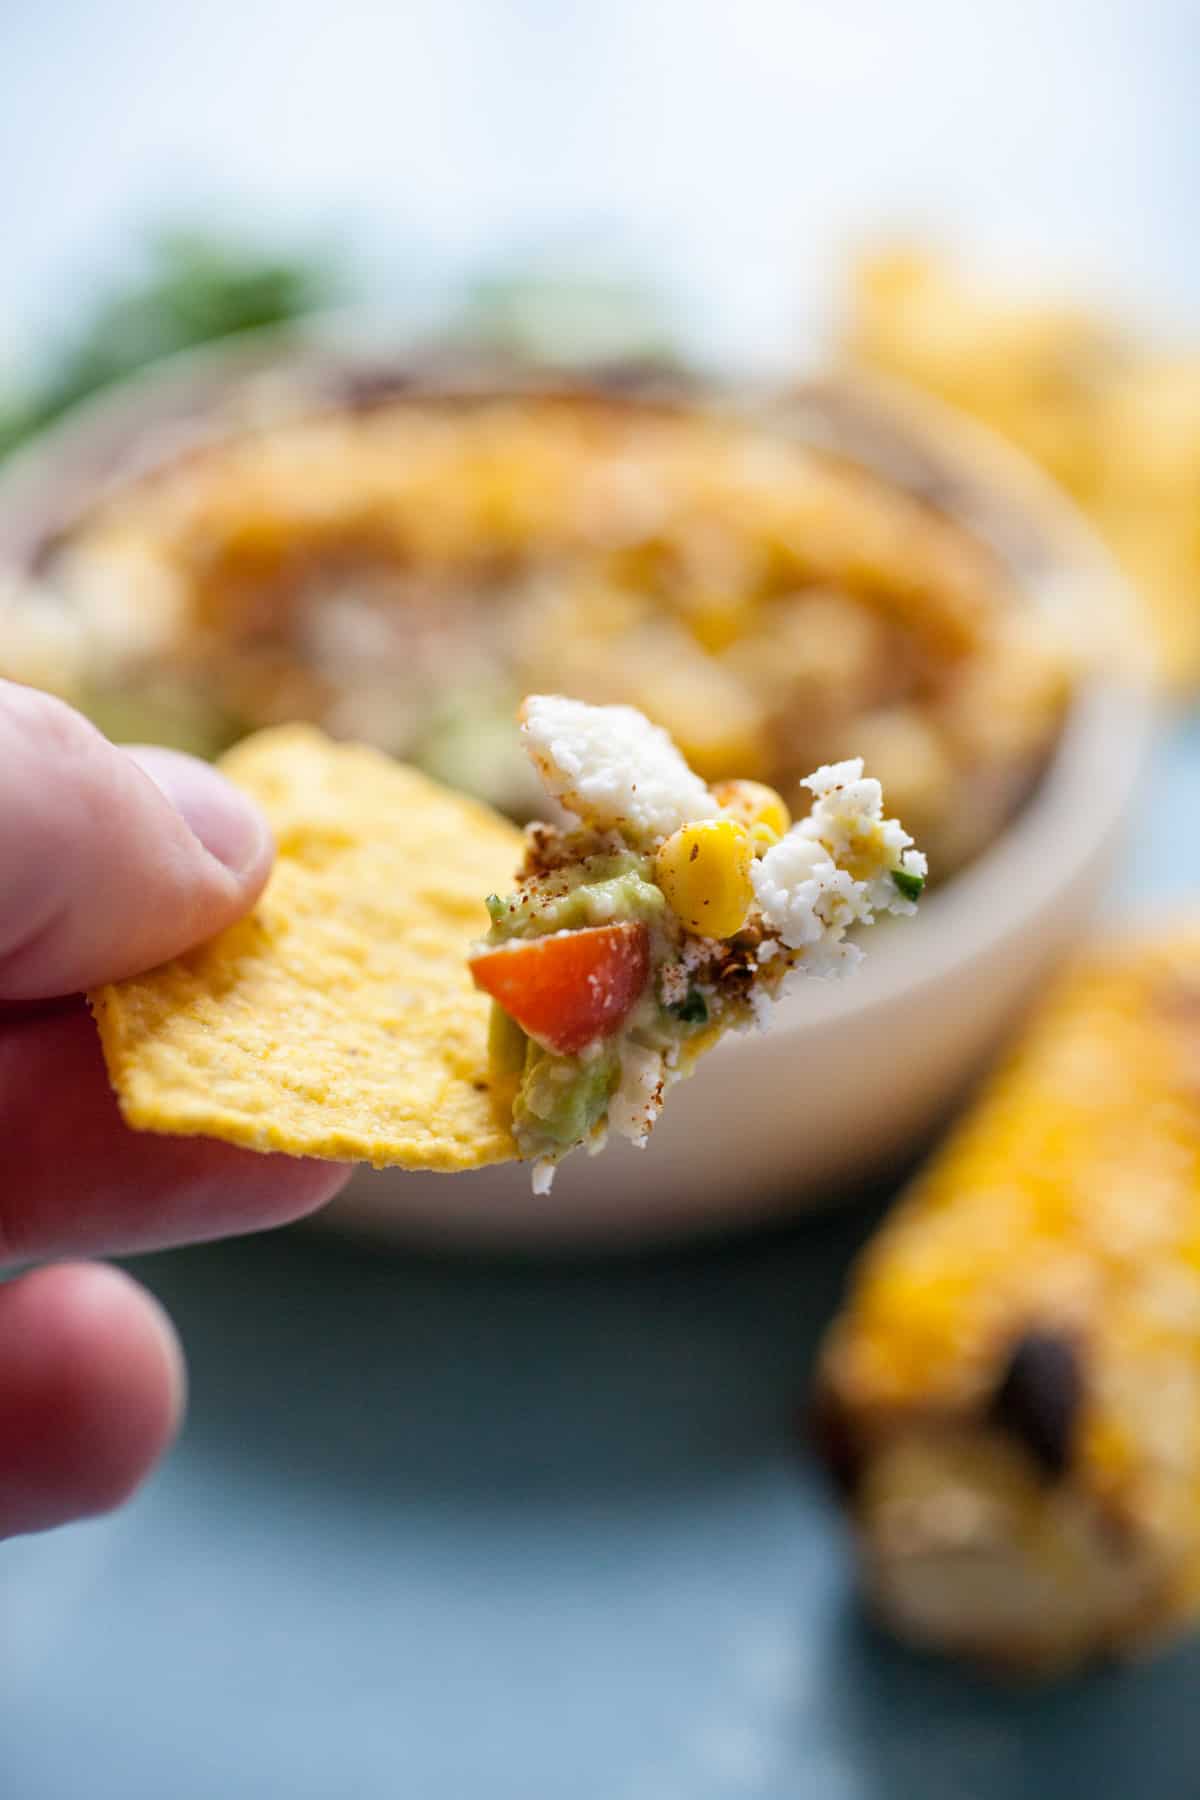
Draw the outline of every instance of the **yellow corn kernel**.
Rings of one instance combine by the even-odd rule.
[[[791,823],[790,813],[782,797],[772,788],[760,782],[743,779],[732,779],[716,784],[713,789],[714,796],[724,812],[747,829],[756,847],[767,848],[785,834]]]
[[[769,745],[766,720],[760,704],[746,684],[715,660],[696,650],[680,627],[671,625],[641,639],[642,671],[631,669],[629,640],[620,648],[621,698],[642,709],[668,732],[694,771],[707,781],[722,778],[734,767],[756,775],[769,769]]]
[[[730,817],[684,825],[664,842],[657,853],[655,876],[672,909],[689,930],[701,936],[724,939],[735,935],[744,925],[753,897],[750,873],[754,844],[745,826]]]
[[[746,597],[738,594],[728,596],[708,594],[689,598],[685,603],[685,620],[698,644],[711,655],[719,654],[740,637],[744,631],[751,609]]]

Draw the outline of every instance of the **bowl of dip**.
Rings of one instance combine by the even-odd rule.
[[[10,463],[0,477],[0,672],[58,689],[120,741],[155,739],[213,755],[252,729],[299,718],[374,744],[524,822],[538,805],[512,719],[521,694],[535,690],[635,704],[668,729],[704,778],[755,775],[801,806],[800,777],[819,764],[859,754],[931,861],[931,885],[916,921],[872,933],[865,970],[849,983],[805,983],[767,1033],[723,1045],[674,1094],[649,1148],[570,1161],[548,1199],[535,1197],[520,1166],[455,1177],[360,1172],[331,1216],[375,1235],[550,1245],[656,1239],[745,1221],[825,1199],[907,1154],[937,1125],[1082,926],[1132,805],[1151,717],[1126,594],[1109,560],[1067,503],[1021,459],[955,416],[884,383],[824,374],[780,389],[628,366],[585,371],[387,348],[386,333],[343,322],[193,353],[93,402]]]

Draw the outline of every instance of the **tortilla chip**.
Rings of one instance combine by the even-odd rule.
[[[122,1115],[133,1128],[161,1133],[210,1136],[260,1151],[444,1171],[466,1170],[516,1157],[512,1136],[489,1092],[487,1058],[488,1001],[472,985],[466,962],[469,944],[489,926],[483,895],[510,887],[523,840],[515,828],[486,809],[367,748],[336,744],[311,728],[295,726],[261,732],[232,749],[220,766],[262,805],[274,829],[279,854],[267,888],[254,913],[193,953],[89,996]]]

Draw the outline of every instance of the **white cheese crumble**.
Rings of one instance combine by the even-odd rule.
[[[610,1129],[634,1142],[639,1148],[644,1146],[662,1108],[666,1078],[665,1057],[659,1052],[629,1041],[623,1048],[619,1086],[610,1098],[607,1123]]]
[[[556,1165],[552,1158],[542,1157],[533,1162],[531,1174],[532,1191],[535,1196],[544,1197],[551,1192],[555,1173]]]
[[[590,826],[600,831],[618,830],[629,843],[649,848],[684,824],[718,816],[720,808],[706,785],[690,768],[667,734],[629,705],[595,706],[554,695],[533,695],[525,700],[520,715],[522,740],[550,793]]]
[[[861,952],[844,938],[851,925],[871,923],[877,910],[910,915],[916,906],[900,892],[891,876],[896,869],[923,879],[928,865],[898,821],[883,819],[881,786],[876,780],[864,777],[861,758],[817,769],[804,783],[814,794],[813,810],[751,866],[751,880],[765,923],[777,931],[786,948],[800,953],[797,965],[811,975],[843,974],[861,961]]]
[[[662,1004],[668,1007],[680,1005],[686,1000],[689,984],[688,972],[681,960],[674,960],[664,965],[660,973],[659,991]]]

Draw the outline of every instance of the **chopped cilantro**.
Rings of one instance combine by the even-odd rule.
[[[681,1023],[706,1023],[708,1018],[708,1009],[704,994],[696,987],[691,987],[684,1001],[666,1007],[667,1012]]]
[[[891,871],[893,882],[904,898],[916,902],[924,889],[925,877],[904,868],[898,868]]]

